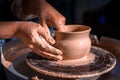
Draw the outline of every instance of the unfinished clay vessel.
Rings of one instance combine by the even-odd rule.
[[[60,48],[58,49],[62,50],[63,54],[63,59],[65,60],[69,60],[80,59],[87,56],[89,53],[91,46],[91,41],[89,36],[91,29],[89,26],[81,25],[66,25],[65,28],[66,28],[64,32],[56,31],[55,32],[55,36],[56,42],[55,47]]]

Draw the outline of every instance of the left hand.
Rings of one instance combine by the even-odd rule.
[[[48,30],[50,30],[48,28],[49,26],[53,26],[59,31],[64,31],[65,29],[65,25],[64,27],[66,19],[66,18],[62,15],[54,8],[48,3],[44,0],[24,0],[26,1],[23,1],[27,3],[24,3],[23,8],[24,13],[29,14],[33,14],[38,16],[40,24],[45,28]]]

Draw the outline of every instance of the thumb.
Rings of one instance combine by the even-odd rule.
[[[55,44],[55,40],[53,38],[50,34],[50,32],[48,28],[46,23],[44,22],[40,24],[44,25],[40,27],[38,27],[38,31],[39,35],[42,35],[48,43],[52,45]]]
[[[55,24],[55,28],[59,31],[64,31],[65,29],[65,23],[66,19],[64,18],[60,19],[59,21],[55,21],[54,26]]]

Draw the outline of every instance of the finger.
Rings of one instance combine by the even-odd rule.
[[[47,33],[44,35],[43,35],[48,42],[50,41],[48,40],[53,41],[52,44],[56,43],[55,42],[55,41],[50,34],[50,31],[46,22],[45,18],[42,16],[43,17],[39,17],[39,22],[46,31],[43,33]],[[47,37],[47,35],[48,35],[48,36]]]
[[[38,27],[38,31],[39,35],[42,35],[48,43],[52,45],[55,44],[55,40],[53,38],[46,29],[42,27]]]
[[[55,27],[58,31],[64,31],[65,29],[65,25],[66,19],[63,17],[59,19],[54,21],[54,25]]]
[[[63,57],[59,55],[55,55],[45,52],[42,51],[35,48],[31,49],[37,54],[40,56],[44,57],[48,59],[55,60],[62,60],[63,58]]]
[[[52,54],[58,55],[62,55],[62,51],[58,50],[60,49],[55,48],[49,44],[47,42],[41,35],[40,38],[40,39],[42,43],[40,44],[41,48],[41,50]]]
[[[45,19],[44,17],[39,17],[39,22],[43,28],[44,27],[48,32],[49,33],[50,33]]]
[[[55,44],[55,40],[54,39],[51,35],[46,33],[47,34],[45,34],[42,36],[46,38],[44,39],[48,42],[50,42],[48,43],[52,45]]]
[[[32,38],[32,43],[36,48],[42,50],[40,51],[44,51],[52,54],[58,55],[62,55],[62,51],[58,50],[60,49],[55,48],[49,44],[48,43],[42,36],[38,36],[40,35],[35,31],[33,31],[31,36]],[[34,36],[33,37],[33,35],[34,35]]]

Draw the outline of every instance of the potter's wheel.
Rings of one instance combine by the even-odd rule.
[[[23,43],[17,40],[16,41],[10,42],[4,45],[1,53],[2,53],[1,57],[1,61],[4,67],[6,72],[10,74],[6,75],[9,77],[8,80],[29,80],[35,75],[39,76],[41,78],[48,78],[43,80],[60,80],[57,78],[53,79],[50,77],[49,79],[49,76],[57,77],[70,78],[80,78],[91,77],[98,76],[105,73],[109,71],[115,66],[116,60],[114,56],[109,52],[103,49],[96,47],[92,46],[91,51],[91,53],[95,54],[95,58],[93,62],[87,65],[78,66],[80,65],[74,66],[63,66],[59,64],[59,65],[56,63],[50,64],[52,63],[47,60],[42,58],[37,59],[39,57],[31,53],[32,51],[27,48]],[[26,60],[27,58],[30,64],[29,66],[26,64]],[[31,69],[30,67],[29,67],[30,65],[36,67]],[[34,64],[33,64],[35,60],[37,64],[38,62],[39,64],[40,65]],[[59,79],[62,80],[70,80],[68,79]],[[34,58],[33,60],[33,56],[36,56]],[[41,73],[38,72],[41,70]],[[55,75],[52,74],[55,73]],[[93,79],[94,78],[90,79],[93,80]],[[43,73],[45,74],[40,74]],[[74,79],[69,79],[72,80]],[[31,54],[32,56],[30,56]],[[32,60],[33,62],[31,62]],[[37,68],[37,72],[36,70]],[[42,63],[44,64],[41,64]],[[53,65],[54,64],[56,65]]]
[[[40,73],[42,73],[46,75],[57,77],[68,78],[80,78],[91,77],[100,75],[109,71],[114,67],[115,63],[115,57],[109,52],[103,49],[93,46],[91,48],[90,54],[96,55],[95,56],[95,57],[93,61],[88,64],[82,65],[79,63],[76,64],[78,65],[72,65],[74,64],[68,65],[58,63],[60,62],[52,61],[48,60],[38,56],[33,53],[30,53],[27,58],[27,62],[30,67],[34,70]]]

